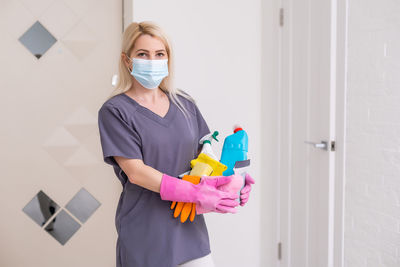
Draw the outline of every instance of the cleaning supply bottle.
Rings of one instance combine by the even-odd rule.
[[[224,176],[228,176],[234,174],[234,170],[233,169],[237,161],[242,161],[247,160],[248,144],[248,137],[246,132],[239,126],[235,125],[233,134],[226,137],[224,141],[220,162],[227,166],[227,169],[223,173]]]
[[[203,145],[202,148],[201,153],[203,153],[207,155],[216,160],[218,160],[218,158],[214,153],[211,146],[211,143],[213,139],[219,142],[219,140],[215,137],[217,137],[219,133],[218,131],[213,131],[215,132],[206,135],[200,139],[199,143]]]
[[[199,144],[203,144],[202,149],[198,157],[192,160],[191,163],[192,171],[191,169],[190,175],[196,175],[200,176],[204,175],[211,176],[220,176],[227,168],[227,166],[220,162],[217,157],[212,150],[211,143],[213,139],[219,141],[216,137],[219,135],[218,131],[213,131],[215,132],[206,135],[200,139]]]

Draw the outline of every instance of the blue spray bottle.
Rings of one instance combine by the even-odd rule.
[[[223,172],[223,176],[229,176],[235,174],[239,174],[240,178],[236,178],[229,183],[221,188],[221,190],[238,192],[238,202],[240,202],[240,190],[244,187],[245,183],[245,179],[246,171],[250,164],[250,160],[247,159],[248,145],[248,137],[246,132],[242,128],[238,126],[234,126],[234,134],[226,137],[224,141],[220,162],[226,165],[228,169]]]
[[[248,137],[246,132],[242,128],[238,126],[234,126],[234,134],[227,136],[224,141],[220,162],[224,164],[228,167],[223,173],[224,177],[225,176],[233,175],[234,173],[233,169],[237,161],[242,161],[247,160],[248,144]]]

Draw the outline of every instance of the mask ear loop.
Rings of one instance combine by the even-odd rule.
[[[131,64],[130,64],[132,67],[133,69],[132,63],[133,65],[133,60],[125,53],[124,53],[126,57],[130,60],[131,60]],[[130,74],[131,72],[132,74],[132,70],[129,69],[129,67],[127,68]]]

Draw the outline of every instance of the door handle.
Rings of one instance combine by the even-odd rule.
[[[314,146],[316,148],[325,149],[323,150],[328,150],[328,142],[326,141],[322,141],[319,143],[317,143],[309,141],[304,141],[306,144],[310,144]]]

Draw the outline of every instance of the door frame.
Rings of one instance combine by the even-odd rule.
[[[344,267],[344,241],[345,197],[345,184],[346,136],[346,103],[347,81],[347,57],[348,17],[348,0],[334,0],[332,6],[334,7],[336,23],[334,23],[336,36],[336,56],[335,61],[336,65],[334,79],[336,90],[336,117],[336,133],[335,171],[334,192],[334,236],[333,259],[332,266],[337,266]]]
[[[262,264],[270,266],[285,266],[278,258],[278,245],[281,241],[280,202],[280,181],[283,176],[283,170],[287,167],[281,158],[282,152],[282,126],[287,125],[287,121],[283,121],[282,110],[287,103],[282,102],[281,91],[281,54],[282,44],[281,40],[282,28],[280,24],[280,10],[282,6],[282,0],[273,0],[271,1],[262,1],[261,5],[262,13],[262,58],[261,62],[262,84],[261,96],[262,106],[262,147],[265,152],[261,159],[265,168],[261,182],[262,192],[261,198],[262,204],[261,223],[263,227],[260,250]],[[333,242],[331,246],[329,266],[344,267],[344,242],[345,182],[346,101],[347,61],[347,32],[348,0],[331,0],[332,35],[333,41],[332,52],[331,85],[336,88],[335,103],[335,140],[336,144],[335,161],[335,173],[334,177],[332,206],[333,222]],[[283,258],[285,257],[284,247],[288,244],[283,244],[281,253]]]
[[[123,32],[129,24],[133,22],[133,0],[121,0],[122,10],[122,28],[121,33],[123,33]]]

